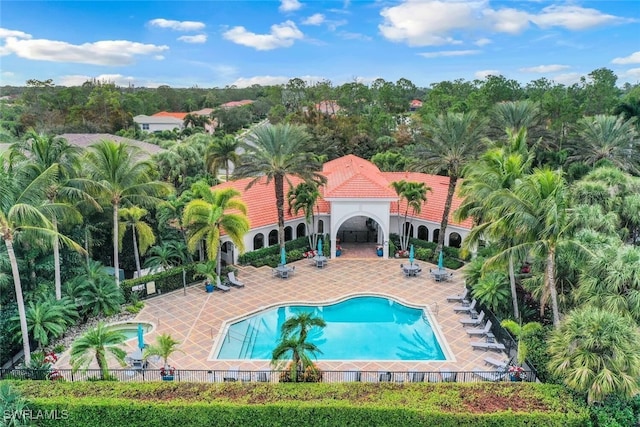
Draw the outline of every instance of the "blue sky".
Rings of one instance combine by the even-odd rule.
[[[266,1],[19,1],[3,0],[0,5],[0,85],[24,85],[27,79],[53,79],[56,85],[79,85],[91,77],[111,81],[121,85],[189,87],[223,87],[228,85],[279,84],[297,76],[310,83],[326,79],[337,85],[356,80],[369,83],[378,77],[393,82],[403,77],[422,87],[444,80],[484,78],[488,74],[501,75],[524,83],[543,77],[565,84],[572,84],[596,68],[611,68],[619,76],[619,82],[640,83],[640,4],[637,0],[581,1],[525,1],[463,0],[351,1],[332,2],[296,0]]]

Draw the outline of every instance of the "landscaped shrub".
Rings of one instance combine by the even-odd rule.
[[[632,399],[623,399],[613,396],[607,397],[604,402],[598,403],[590,407],[591,421],[595,427],[615,427],[638,426],[640,423],[640,395]]]
[[[280,262],[280,248],[278,245],[274,245],[244,254],[239,256],[238,261],[242,265],[250,265],[256,267],[267,266],[276,267]],[[287,262],[291,262],[299,260],[303,258],[302,254],[307,251],[310,250],[307,237],[302,237],[285,243],[285,249],[287,258]]]
[[[216,425],[262,426],[267,425],[325,426],[348,425],[403,426],[520,426],[583,426],[588,423],[589,414],[582,404],[573,400],[563,387],[529,383],[432,384],[428,383],[403,384],[385,383],[294,383],[275,384],[265,383],[121,383],[107,382],[57,383],[25,381],[12,383],[29,402],[32,409],[67,414],[64,426],[119,426],[178,425],[182,427],[208,425],[214,420]],[[60,425],[60,420],[42,420],[39,426]]]
[[[154,281],[158,293],[166,293],[183,287],[183,270],[186,270],[186,283],[192,283],[194,280],[195,262],[168,270],[134,279],[125,280],[120,283],[120,286],[127,302],[132,302],[132,287],[138,285],[145,284],[149,282]],[[140,298],[140,296],[136,296],[134,298]]]

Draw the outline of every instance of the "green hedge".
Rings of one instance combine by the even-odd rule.
[[[414,245],[415,255],[416,259],[433,263],[437,263],[439,253],[436,253],[437,243],[427,241],[413,238],[410,238],[409,245]],[[458,269],[465,264],[461,260],[460,250],[457,248],[445,246],[443,247],[444,255],[444,267],[451,269]],[[390,254],[392,257],[396,247],[400,247],[399,235],[392,233],[390,236]],[[391,249],[393,242],[393,252]]]
[[[186,270],[186,283],[192,283],[194,280],[194,271],[197,263],[192,263],[161,272],[134,279],[125,280],[119,283],[127,302],[131,302],[131,287],[153,281],[155,282],[156,290],[160,293],[166,293],[183,287],[183,270]]]
[[[589,415],[585,408],[578,403],[560,386],[522,383],[434,384],[375,384],[365,383],[321,384],[289,384],[227,383],[215,384],[193,383],[132,383],[96,382],[74,383],[24,381],[12,382],[28,401],[32,411],[54,411],[65,416],[64,426],[125,426],[178,425],[182,427],[208,425],[277,426],[325,426],[348,425],[402,426],[406,425],[429,426],[582,426],[588,423]],[[469,399],[470,395],[479,395],[492,404],[487,407]],[[60,425],[60,420],[43,420],[39,425]],[[498,407],[492,402],[499,396],[506,407]],[[517,402],[526,406],[515,411],[511,406]]]
[[[267,247],[240,255],[237,262],[241,265],[250,265],[257,267],[267,266],[274,267],[280,263],[280,249],[278,244]],[[303,253],[309,250],[308,237],[300,237],[300,238],[286,242],[285,246],[287,262],[291,262],[299,260],[303,258]]]

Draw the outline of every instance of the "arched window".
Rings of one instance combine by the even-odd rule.
[[[269,233],[268,240],[268,245],[271,246],[279,243],[278,240],[278,230],[273,230]]]
[[[304,237],[306,234],[306,225],[303,223],[301,223],[297,225],[296,232],[296,236],[297,238]]]
[[[317,233],[319,234],[323,234],[324,232],[324,224],[323,220],[318,220],[317,229]]]
[[[264,235],[261,233],[259,233],[255,235],[253,239],[253,250],[257,250],[263,248],[264,246]]]
[[[433,237],[432,242],[437,243],[439,238],[439,234],[440,230],[439,229],[435,229],[433,233]]]
[[[452,247],[456,248],[460,248],[461,244],[461,236],[456,232],[454,232],[449,235],[449,246]]]
[[[284,229],[284,231],[285,241],[289,241],[292,240],[292,227],[290,226],[286,226]]]
[[[418,234],[417,238],[421,240],[428,241],[428,233],[429,235],[428,229],[426,226],[422,225],[418,227]]]

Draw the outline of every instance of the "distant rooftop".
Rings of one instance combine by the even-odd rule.
[[[129,145],[137,147],[149,155],[152,155],[166,150],[156,145],[141,141],[131,139],[109,134],[66,133],[58,136],[67,140],[71,145],[83,148],[86,148],[101,141],[107,140],[119,143],[126,143]]]

